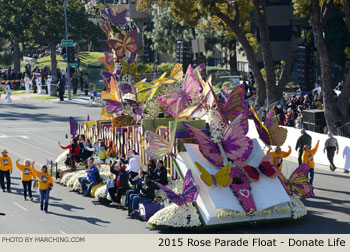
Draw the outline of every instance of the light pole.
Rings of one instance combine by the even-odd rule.
[[[66,45],[66,51],[67,63],[67,67],[66,76],[69,77],[65,79],[68,81],[68,100],[71,100],[71,93],[70,76],[70,69],[68,59],[68,48]],[[65,20],[65,39],[68,40],[68,33],[67,16],[67,9],[66,4],[67,6],[67,0],[64,0],[64,4]]]

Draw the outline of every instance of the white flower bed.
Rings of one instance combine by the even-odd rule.
[[[85,177],[87,175],[86,170],[81,170],[83,171],[78,171],[73,173],[73,176],[69,179],[67,183],[67,187],[75,189],[74,188],[74,186],[76,182],[77,182],[79,177]],[[76,185],[75,187],[77,187]]]
[[[181,205],[183,206],[177,206],[176,204],[172,204],[167,207],[162,209],[156,213],[149,219],[148,223],[152,225],[163,226],[178,228],[182,228],[197,227],[201,226],[201,222],[199,216],[195,207],[191,203],[187,206]]]
[[[96,190],[95,195],[95,199],[99,200],[101,198],[107,198],[106,191],[106,185],[105,185],[101,187]]]
[[[68,182],[72,177],[74,175],[73,171],[72,173],[67,173],[63,176],[61,181],[60,182],[61,184],[66,186]]]
[[[296,220],[301,218],[307,214],[307,210],[305,206],[304,205],[301,200],[294,196],[290,196],[291,200],[288,204],[291,210],[292,218]]]
[[[168,176],[168,183],[166,186],[172,190],[176,193],[178,194],[181,193],[183,181],[179,179],[177,180],[173,180],[169,174]],[[169,206],[171,203],[169,199],[167,199],[165,192],[162,190],[160,189],[155,191],[155,197],[161,197],[164,203],[165,207]]]
[[[67,150],[65,151],[59,155],[55,161],[56,163],[57,161],[57,169],[60,171],[67,170],[71,168],[69,167],[65,164],[65,161],[67,157],[67,154],[70,152]]]

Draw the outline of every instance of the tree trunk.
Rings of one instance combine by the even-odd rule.
[[[280,100],[283,96],[283,91],[286,85],[292,69],[293,63],[297,55],[297,53],[296,51],[288,54],[284,64],[282,67],[279,78],[278,84],[275,92],[276,100]]]
[[[280,99],[278,94],[281,92],[277,92],[275,71],[274,66],[272,55],[271,42],[270,43],[268,28],[265,15],[266,10],[265,9],[265,0],[253,0],[255,16],[256,18],[256,23],[259,29],[260,39],[260,43],[262,54],[263,61],[266,75],[267,89],[267,103],[272,104]]]
[[[20,72],[20,64],[21,58],[19,44],[16,38],[13,41],[13,57],[14,67],[14,71],[16,75],[16,79],[17,77],[17,73]]]
[[[234,76],[239,74],[238,71],[237,66],[237,62],[236,45],[236,41],[234,41],[228,46],[229,54],[229,58],[230,74]]]
[[[49,42],[49,46],[51,53],[51,69],[52,79],[52,83],[57,84],[57,78],[58,80],[57,71],[57,67],[56,50],[56,43],[54,42]]]
[[[319,0],[312,0],[311,3],[311,17],[312,29],[314,36],[315,44],[319,54],[321,73],[321,80],[323,96],[324,108],[325,117],[328,128],[331,131],[335,134],[336,132],[336,128],[335,124],[337,120],[336,108],[335,101],[333,93],[332,76],[331,69],[331,64],[328,51],[323,36],[322,22],[321,21]]]
[[[255,82],[258,84],[258,91],[257,98],[255,106],[259,108],[260,107],[264,106],[266,96],[265,87],[265,82],[260,71],[258,64],[255,57],[255,53],[252,47],[246,37],[243,31],[239,26],[238,22],[239,18],[239,13],[237,4],[233,2],[236,13],[236,17],[234,21],[229,18],[229,17],[222,13],[218,13],[216,14],[222,21],[226,23],[235,34],[239,43],[241,44],[246,54],[249,65],[254,77]]]
[[[349,121],[350,117],[349,113],[350,97],[350,71],[349,71],[346,78],[340,95],[337,102],[337,107],[341,114],[343,123],[345,123]]]

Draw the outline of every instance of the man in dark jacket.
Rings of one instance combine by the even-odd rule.
[[[130,184],[132,185],[132,189],[126,191],[126,194],[124,208],[129,209],[131,209],[131,203],[130,199],[131,195],[138,195],[140,191],[140,186],[144,180],[144,178],[147,173],[141,169],[139,171],[139,175],[131,179],[129,179]]]
[[[156,165],[156,169],[152,172],[151,176],[154,182],[157,182],[161,184],[166,185],[168,184],[167,177],[167,169],[164,167],[163,162],[162,160],[159,160]],[[157,187],[156,189],[158,189]]]
[[[139,210],[139,204],[142,203],[152,203],[155,195],[155,186],[153,182],[151,180],[149,175],[146,175],[144,180],[140,186],[140,191],[139,195],[134,195],[134,197],[131,197],[131,210],[133,210],[133,213],[132,211],[131,216],[135,216],[139,215],[138,208]]]
[[[126,166],[122,163],[119,164],[119,169],[117,168],[116,170],[115,166],[116,162],[110,166],[110,172],[114,174],[115,174],[116,178],[115,179],[115,186],[108,189],[108,191],[111,197],[113,202],[110,203],[110,205],[114,205],[119,206],[121,205],[121,197],[124,191],[125,192],[128,188],[128,174],[125,170]],[[117,196],[115,196],[115,193],[117,193]]]
[[[298,138],[295,149],[297,151],[299,148],[299,153],[298,157],[299,167],[302,163],[302,156],[304,148],[305,145],[311,146],[312,140],[311,136],[306,133],[305,129],[301,129],[301,133],[302,135]]]
[[[58,89],[60,101],[64,101],[65,85],[65,76],[61,76],[58,80]]]

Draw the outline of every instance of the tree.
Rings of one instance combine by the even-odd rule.
[[[255,80],[258,85],[258,98],[256,103],[259,107],[264,105],[265,99],[267,93],[267,100],[269,105],[282,98],[282,90],[286,83],[291,70],[292,64],[294,58],[292,52],[286,59],[279,78],[278,85],[276,85],[273,61],[265,15],[265,0],[241,0],[237,1],[227,0],[180,0],[176,1],[170,0],[139,0],[137,9],[145,9],[150,8],[150,5],[154,3],[160,6],[170,8],[174,17],[178,20],[184,21],[191,27],[196,26],[203,20],[220,19],[225,24],[222,28],[226,36],[230,33],[233,33],[243,48],[247,57],[249,64]],[[251,25],[251,13],[254,13],[258,24],[261,41],[260,44],[262,46],[263,60],[266,73],[267,92],[265,88],[265,82],[259,68],[255,55],[256,39],[246,28]]]
[[[31,7],[33,1],[23,0],[0,0],[0,36],[10,41],[13,48],[13,56],[14,70],[16,74],[20,71],[20,64],[21,56],[20,43],[24,41],[28,38],[28,29],[31,23],[31,18],[33,13],[33,9]]]
[[[335,123],[339,120],[338,111],[340,112],[343,121],[349,121],[349,108],[350,104],[349,100],[350,94],[350,70],[347,75],[344,87],[336,105],[334,94],[333,96],[333,89],[331,64],[331,60],[325,38],[324,37],[324,30],[328,21],[329,15],[334,8],[339,8],[343,9],[345,17],[345,22],[350,33],[349,18],[350,20],[350,4],[349,0],[339,1],[335,0],[325,1],[314,0],[310,2],[303,0],[293,0],[295,12],[301,15],[301,17],[308,19],[311,24],[316,48],[318,52],[321,71],[321,81],[323,93],[323,97],[325,116],[326,122],[329,130],[335,133],[336,129]]]

